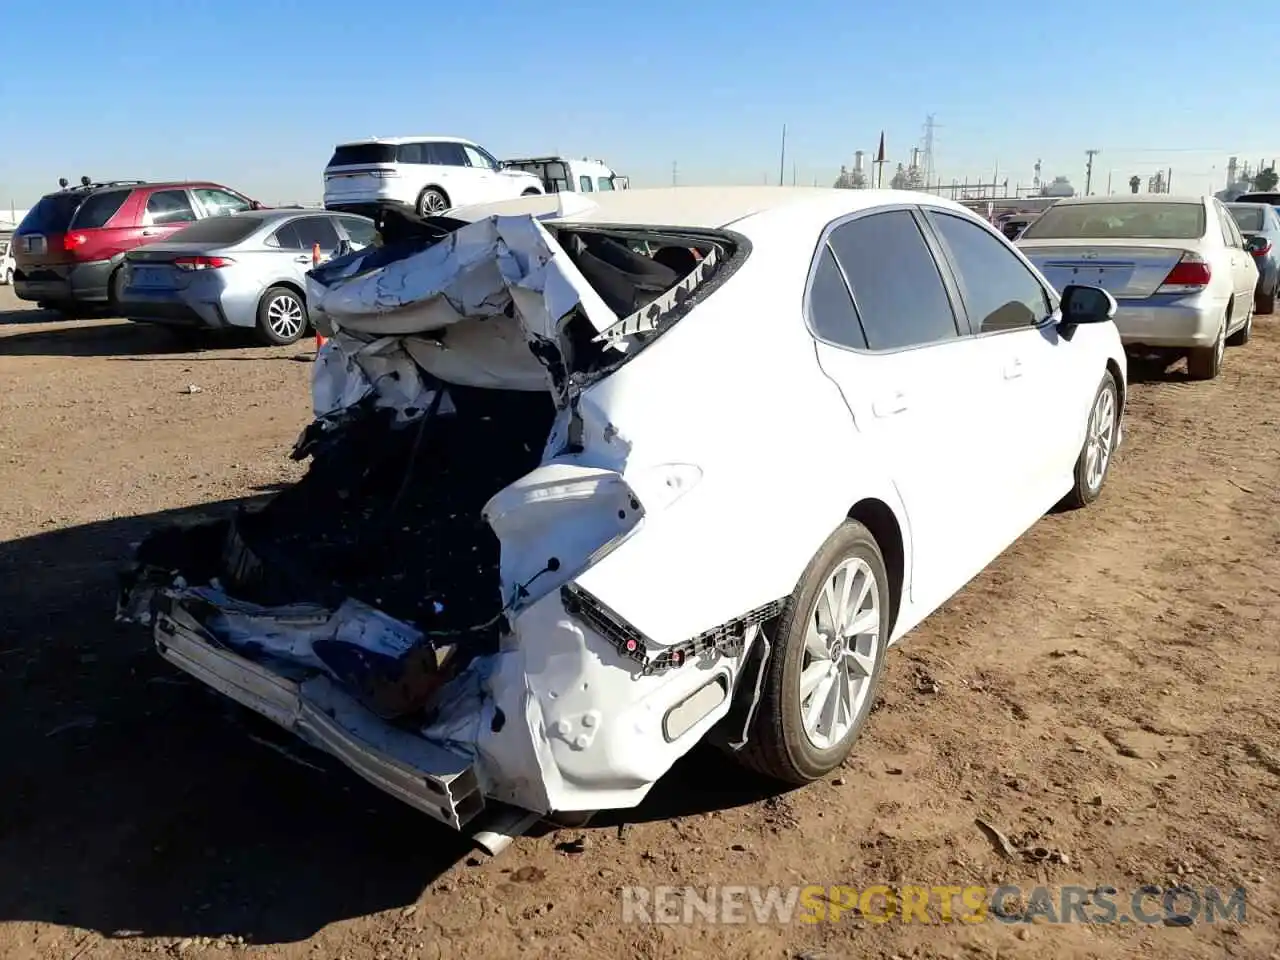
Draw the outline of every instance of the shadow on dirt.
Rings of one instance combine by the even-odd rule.
[[[49,922],[95,930],[107,936],[240,937],[252,944],[303,940],[335,921],[413,904],[434,879],[471,851],[464,839],[377,790],[260,718],[207,690],[157,657],[143,630],[113,627],[116,569],[153,524],[224,514],[250,498],[54,531],[0,545],[0,731],[6,776],[0,806],[0,921]],[[643,807],[592,822],[601,826],[676,816],[753,802],[765,795],[760,784],[713,751],[702,749],[666,777]]]
[[[1128,355],[1128,383],[1133,384],[1184,383],[1192,382],[1185,368],[1185,363],[1180,359]]]
[[[214,354],[199,356],[203,351],[222,351],[247,347],[261,347],[248,331],[208,332],[122,321],[109,322],[68,321],[53,328],[0,336],[0,356],[97,357],[139,362],[180,359],[184,361],[287,359],[292,357],[263,357],[259,351],[244,355]],[[309,359],[314,352],[309,342],[301,342],[296,349]],[[57,315],[43,315],[43,319],[22,322],[27,323],[49,323],[58,321]]]

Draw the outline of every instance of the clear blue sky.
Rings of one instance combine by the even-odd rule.
[[[474,138],[499,156],[557,151],[602,157],[639,186],[669,184],[674,160],[682,183],[758,182],[778,175],[780,126],[788,124],[787,179],[828,185],[858,147],[871,152],[884,128],[891,168],[919,141],[926,112],[937,115],[936,164],[943,177],[989,177],[994,167],[1027,184],[1038,156],[1047,176],[1065,174],[1082,187],[1085,148],[1103,149],[1095,164],[1095,190],[1114,172],[1117,189],[1129,175],[1172,165],[1177,189],[1219,188],[1229,152],[1251,160],[1280,154],[1275,79],[1262,60],[1244,58],[1251,37],[1271,38],[1280,22],[1280,7],[1254,3],[1235,16],[1198,0],[1044,3],[975,0],[864,4],[845,0],[608,2],[393,0],[0,0],[0,207],[27,206],[61,177],[214,177],[269,202],[319,198],[321,170],[335,141],[372,135],[443,133]]]

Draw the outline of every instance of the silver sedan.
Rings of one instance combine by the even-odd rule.
[[[373,244],[376,231],[373,221],[361,216],[316,210],[278,209],[250,211],[198,221],[157,243],[140,247],[128,254],[122,292],[119,298],[122,314],[133,321],[208,329],[253,328],[264,343],[281,346],[298,340],[309,328],[305,276],[317,256],[322,260]]]

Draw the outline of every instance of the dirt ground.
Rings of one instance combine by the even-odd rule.
[[[1280,957],[1280,318],[1259,318],[1252,343],[1229,352],[1219,381],[1188,384],[1180,371],[1134,370],[1127,438],[1102,499],[1092,510],[1049,516],[891,655],[881,701],[845,770],[826,782],[776,796],[709,750],[695,750],[639,808],[585,827],[522,838],[497,860],[473,856],[457,837],[299,747],[286,756],[265,726],[168,668],[138,635],[112,626],[114,568],[157,519],[224,508],[298,475],[286,452],[308,416],[308,345],[280,350],[220,342],[194,352],[158,331],[116,322],[49,322],[0,289],[0,912],[0,958],[104,960],[145,955],[307,958],[699,957],[806,958]],[[620,886],[1001,884],[1116,886],[1122,906],[1141,884],[1247,889],[1244,923],[1142,924],[881,923],[849,912],[837,923],[623,924]],[[1003,859],[974,818],[1052,854],[1043,864]]]

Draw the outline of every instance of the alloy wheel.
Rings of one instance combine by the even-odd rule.
[[[1085,466],[1085,479],[1091,492],[1099,489],[1105,477],[1114,446],[1115,424],[1115,393],[1110,389],[1103,388],[1098,395],[1092,410],[1088,427]]]
[[[267,310],[267,322],[273,333],[282,340],[292,340],[300,336],[305,322],[302,305],[295,297],[288,295],[281,295],[274,298],[269,304]]]

